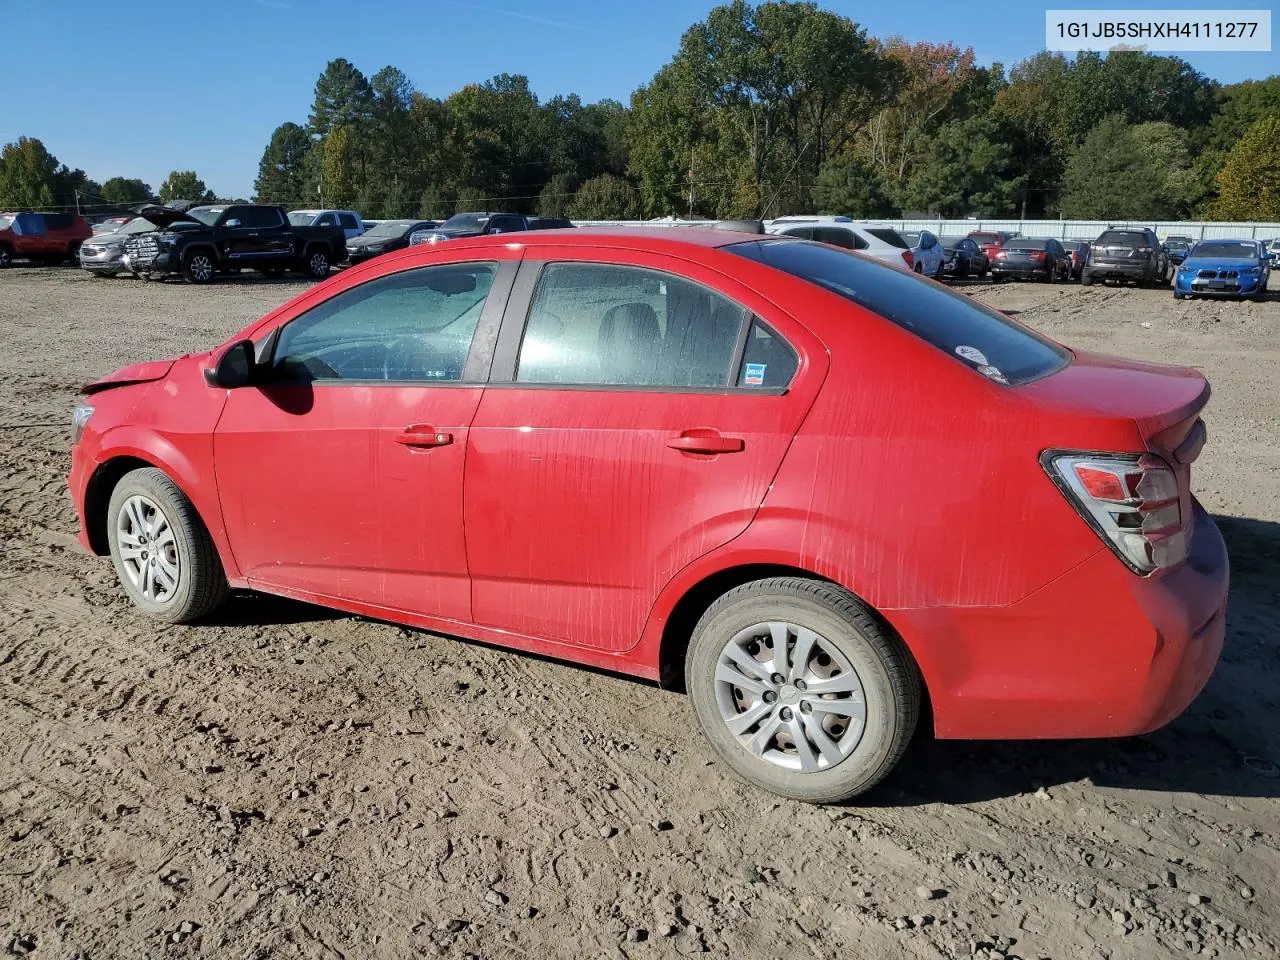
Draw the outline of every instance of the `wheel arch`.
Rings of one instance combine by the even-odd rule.
[[[84,497],[84,520],[86,533],[93,553],[98,556],[106,556],[109,552],[107,525],[108,521],[107,512],[112,492],[123,477],[134,470],[149,468],[164,469],[158,464],[134,455],[120,455],[103,462],[95,469],[86,486]]]

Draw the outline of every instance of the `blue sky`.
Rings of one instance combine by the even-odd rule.
[[[345,56],[369,76],[388,63],[404,70],[419,89],[436,97],[502,72],[526,74],[540,98],[576,91],[587,102],[610,96],[626,103],[631,92],[671,58],[685,29],[715,6],[713,0],[217,0],[132,0],[120,6],[85,0],[0,0],[0,38],[4,38],[6,89],[0,96],[0,144],[24,135],[39,137],[60,160],[102,181],[114,175],[142,178],[157,188],[170,169],[195,169],[220,196],[249,195],[262,151],[276,125],[287,120],[306,122],[316,79],[329,59]],[[1275,3],[1243,0],[1229,3],[1125,0],[1042,3],[989,0],[822,0],[823,6],[860,22],[872,35],[972,45],[981,63],[1012,63],[1044,47],[1045,8],[1155,8],[1268,7]],[[1201,53],[1184,55],[1197,69],[1226,83],[1280,72],[1280,53]]]

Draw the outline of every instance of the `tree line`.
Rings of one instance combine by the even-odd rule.
[[[369,217],[443,217],[462,209],[496,209],[593,219],[667,216],[730,218],[819,212],[874,218],[914,212],[945,216],[1099,219],[1280,219],[1280,75],[1226,86],[1210,80],[1181,59],[1133,51],[1065,55],[1043,51],[1013,65],[979,66],[971,48],[870,37],[856,22],[807,2],[732,0],[686,31],[674,56],[625,105],[610,99],[588,104],[572,93],[540,101],[524,76],[502,74],[439,99],[418,92],[403,71],[388,65],[368,78],[345,58],[330,61],[316,83],[314,101],[305,122],[283,122],[272,134],[260,161],[254,199],[292,206],[354,207]],[[0,153],[0,207],[68,205],[68,191],[134,198],[151,192],[148,184],[116,177],[99,186],[50,157],[39,142],[23,138]],[[194,172],[173,172],[158,195],[196,199],[209,193]]]

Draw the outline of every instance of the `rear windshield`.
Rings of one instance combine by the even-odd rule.
[[[1046,250],[1048,241],[1046,239],[1032,238],[1019,238],[1008,241],[1003,247],[1007,250],[1025,249],[1038,250]]]
[[[770,239],[733,244],[722,249],[777,269],[822,287],[886,318],[947,353],[957,357],[995,381],[1016,385],[1037,379],[1064,367],[1070,355],[1067,351],[972,298],[909,273],[827,245],[797,240]]]
[[[1196,245],[1192,254],[1197,257],[1246,259],[1259,257],[1258,248],[1253,241],[1202,241]]]
[[[1098,245],[1141,246],[1147,245],[1147,238],[1146,233],[1130,231],[1116,231],[1105,231],[1095,242]]]
[[[13,221],[12,216],[0,216],[0,230],[9,228]]]
[[[317,216],[309,212],[291,212],[288,215],[289,223],[294,226],[310,226]]]
[[[907,243],[896,230],[889,228],[870,228],[865,230],[866,233],[894,247],[904,249],[910,249]]]
[[[1001,239],[1001,235],[997,233],[971,233],[968,237],[978,243],[998,243]]]

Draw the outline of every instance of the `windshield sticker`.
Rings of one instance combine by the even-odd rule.
[[[988,361],[984,353],[978,349],[974,347],[966,345],[960,345],[955,348],[955,353],[962,358],[980,366],[986,366]]]
[[[978,367],[978,372],[996,382],[1007,385],[1008,381],[1007,379],[998,368],[985,364]]]
[[[746,363],[744,369],[744,385],[749,386],[762,386],[764,382],[767,364],[761,363]]]

